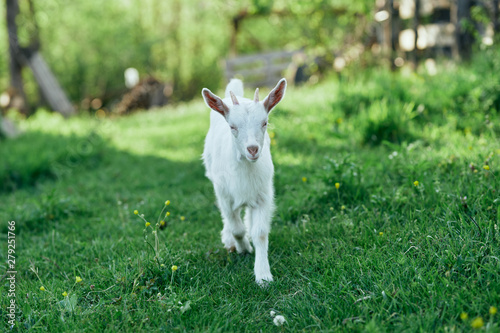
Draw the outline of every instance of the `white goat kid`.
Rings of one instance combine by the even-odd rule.
[[[243,97],[243,82],[234,78],[226,87],[225,98],[221,99],[205,87],[201,92],[208,107],[212,109],[210,117],[210,127],[206,137],[203,158],[207,177],[212,181],[224,224],[221,236],[226,249],[240,253],[253,251],[247,235],[248,230],[255,249],[255,263],[254,270],[256,281],[261,285],[273,280],[268,259],[268,237],[271,227],[271,221],[274,209],[273,165],[270,150],[270,139],[267,131],[268,115],[284,96],[286,88],[286,80],[282,79],[263,101],[259,103],[258,87],[252,100]],[[241,218],[241,210],[245,208],[244,224]]]

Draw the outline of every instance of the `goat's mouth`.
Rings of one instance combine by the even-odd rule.
[[[258,160],[259,156],[252,156],[246,155],[247,160],[249,160],[251,162],[256,162]]]

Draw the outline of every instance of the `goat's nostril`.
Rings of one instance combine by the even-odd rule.
[[[255,156],[257,154],[258,150],[258,146],[251,146],[247,147],[248,152],[253,156]]]

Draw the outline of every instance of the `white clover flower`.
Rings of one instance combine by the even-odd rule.
[[[273,317],[277,314],[276,313],[275,311],[270,311],[270,316]]]
[[[286,321],[284,317],[285,316],[280,315],[278,315],[274,318],[273,323],[277,326],[282,326]]]

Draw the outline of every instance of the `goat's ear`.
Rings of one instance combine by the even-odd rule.
[[[284,78],[280,80],[276,86],[263,101],[263,105],[265,109],[268,113],[281,101],[284,96],[287,84],[286,79],[285,80]]]
[[[205,88],[203,88],[202,93],[204,100],[208,107],[224,116],[225,117],[227,116],[229,112],[229,108],[228,107],[219,97],[212,93],[209,89]]]

